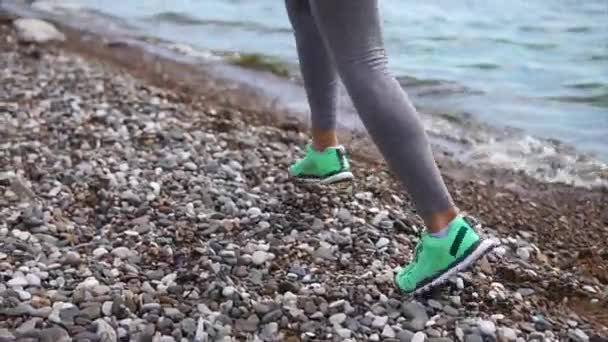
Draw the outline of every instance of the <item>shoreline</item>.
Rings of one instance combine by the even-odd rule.
[[[113,48],[116,53],[125,56],[122,60],[88,42],[79,38],[80,44],[92,49],[102,58],[130,69],[146,68],[139,74],[163,78],[158,68],[167,68],[166,76],[173,84],[180,83],[190,88],[181,93],[195,94],[200,86],[204,89],[198,92],[204,96],[214,91],[208,82],[219,82],[238,97],[233,103],[256,102],[255,106],[267,108],[266,112],[274,113],[272,121],[298,121],[300,127],[305,128],[308,122],[308,108],[299,77],[283,77],[268,69],[288,67],[281,65],[267,64],[265,57],[242,55],[245,59],[262,65],[243,67],[238,54],[200,51],[191,46],[165,41],[134,29],[115,27],[105,29],[97,22],[89,28],[76,17],[65,17],[60,14],[15,5],[5,7],[17,15],[31,15],[60,24],[64,30],[90,35],[95,40],[108,40],[101,46]],[[446,170],[458,175],[463,166],[476,172],[483,168],[485,180],[494,179],[497,173],[503,185],[511,178],[516,179],[515,183],[522,183],[518,175],[525,175],[541,183],[565,184],[585,188],[608,189],[608,165],[596,156],[586,153],[558,140],[532,136],[522,130],[510,127],[500,128],[474,119],[469,113],[447,113],[430,108],[418,107],[439,164],[445,164]],[[341,88],[339,128],[350,144],[357,138],[357,148],[372,145],[344,90]],[[445,85],[431,83],[419,90],[415,84],[421,82],[414,80],[413,84],[401,83],[408,92],[435,92]],[[128,61],[129,58],[146,59],[144,66]],[[372,148],[361,152],[372,154],[374,159],[382,159]],[[424,103],[430,100],[419,98]]]
[[[514,236],[523,231],[528,240],[545,253],[546,263],[562,271],[573,272],[578,278],[595,277],[603,287],[608,285],[608,269],[601,264],[607,264],[608,252],[601,242],[608,241],[608,189],[588,189],[562,184],[540,182],[521,173],[502,169],[481,170],[451,160],[449,155],[438,155],[437,159],[447,184],[459,206],[477,217],[501,237]],[[80,32],[55,23],[67,37],[67,42],[45,46],[21,46],[19,52],[34,59],[49,52],[63,51],[81,56],[85,61],[104,65],[118,74],[123,73],[173,94],[172,100],[199,111],[203,108],[214,108],[219,112],[226,111],[238,113],[247,125],[273,127],[302,141],[306,135],[306,126],[288,113],[282,112],[255,90],[226,80],[215,79],[201,69],[157,56],[147,54],[138,47],[104,41],[92,34]],[[589,294],[552,280],[544,290],[538,289],[541,296],[537,304],[552,312],[551,301],[556,302],[565,296],[573,295],[570,302],[562,304],[586,318],[598,327],[608,325],[605,313],[588,307]],[[340,137],[353,156],[355,172],[371,177],[377,169],[379,175],[386,174],[384,164],[366,138],[341,130]],[[519,287],[530,282],[527,278],[518,279],[509,267],[499,267],[496,272],[504,284]],[[378,190],[380,195],[384,192],[390,193],[399,188],[392,178],[387,178],[385,185],[391,188]],[[0,27],[8,28],[11,21],[0,14]],[[412,215],[408,215],[408,223],[419,225],[420,221]],[[585,229],[583,234],[575,234],[579,228]]]

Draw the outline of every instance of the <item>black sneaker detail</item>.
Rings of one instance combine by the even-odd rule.
[[[450,254],[454,257],[456,256],[458,251],[467,232],[468,228],[468,227],[465,226],[461,226],[451,246],[450,250]]]

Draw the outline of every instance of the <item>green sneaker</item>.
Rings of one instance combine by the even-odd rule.
[[[327,148],[322,152],[315,151],[310,143],[306,147],[306,154],[304,158],[297,161],[289,168],[289,172],[292,177],[304,182],[329,184],[353,179],[353,175],[350,171],[350,167],[345,150],[342,146],[332,147]]]
[[[470,266],[496,246],[498,242],[492,239],[481,239],[466,220],[459,216],[451,222],[446,236],[439,238],[433,236],[427,232],[423,233],[422,237],[416,248],[412,262],[398,271],[395,277],[395,285],[404,292],[415,295],[423,293],[442,284],[454,275]]]

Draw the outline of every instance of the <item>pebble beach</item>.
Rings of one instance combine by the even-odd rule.
[[[395,289],[392,280],[395,269],[408,262],[423,227],[410,201],[380,159],[363,158],[352,152],[356,183],[330,187],[297,185],[289,179],[286,170],[309,138],[303,125],[278,120],[272,108],[262,106],[246,89],[190,73],[188,68],[143,55],[142,51],[57,26],[60,35],[41,43],[29,38],[9,15],[0,15],[0,341],[383,341],[418,342],[547,341],[608,342],[608,190],[539,183],[522,175],[496,170],[475,172],[474,166],[457,166],[445,156],[437,157],[457,205],[473,217],[480,234],[499,239],[502,244],[478,264],[422,298],[409,298]]]

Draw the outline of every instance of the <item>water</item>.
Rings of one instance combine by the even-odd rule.
[[[486,145],[493,143],[492,148],[474,150],[473,155],[494,154],[491,159],[500,164],[501,152],[513,158],[513,145],[525,144],[527,148],[514,154],[534,154],[538,164],[546,161],[546,147],[540,155],[529,139],[553,139],[574,146],[578,153],[593,153],[598,160],[608,161],[608,0],[514,0],[509,2],[474,0],[459,1],[441,0],[417,1],[381,0],[380,8],[384,23],[384,34],[392,71],[399,76],[417,106],[434,113],[448,113],[452,116],[471,118],[490,125],[498,131],[513,127],[526,133],[510,139],[486,138]],[[283,3],[279,0],[109,0],[105,1],[74,0],[70,1],[35,1],[36,8],[101,18],[107,27],[116,27],[202,50],[259,53],[274,56],[294,65],[297,61],[295,46]],[[450,125],[430,124],[426,127],[452,129]],[[475,136],[478,132],[458,130],[464,134]],[[548,154],[558,154],[563,151],[558,147]],[[530,164],[530,159],[517,161],[523,165]],[[572,156],[577,161],[581,156]]]

